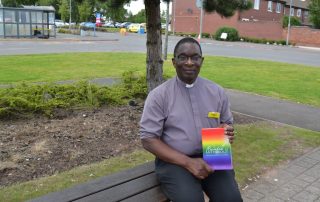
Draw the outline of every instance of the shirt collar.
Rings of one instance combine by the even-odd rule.
[[[184,87],[189,89],[190,88],[194,87],[197,82],[198,78],[196,78],[196,79],[192,84],[188,84],[180,80],[181,79],[177,76],[176,75],[176,79],[178,83],[178,84]]]

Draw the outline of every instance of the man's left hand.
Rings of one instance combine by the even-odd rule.
[[[225,136],[226,134],[228,138],[230,143],[232,144],[235,138],[234,133],[235,133],[234,130],[233,126],[226,124],[221,124],[220,127],[225,129]]]

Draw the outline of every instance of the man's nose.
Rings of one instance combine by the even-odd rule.
[[[193,62],[191,58],[192,57],[187,57],[187,64],[193,64]]]

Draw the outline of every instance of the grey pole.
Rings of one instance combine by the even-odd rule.
[[[199,41],[199,43],[202,37],[202,33],[203,23],[203,5],[201,5],[200,20],[200,26],[199,39],[198,37]]]
[[[172,24],[173,26],[172,27],[173,35],[175,35],[175,24],[176,18],[175,20],[176,15],[175,17],[176,13],[176,10],[175,12],[176,8],[176,0],[173,0],[173,5],[172,3],[173,7],[172,5],[173,11],[173,20]]]
[[[287,36],[286,41],[286,45],[289,45],[290,29],[291,27],[291,12],[293,0],[290,0],[289,14],[288,21]]]
[[[68,2],[70,2],[69,9],[70,13],[69,22],[69,30],[71,30],[71,15],[72,7],[71,9],[72,4],[71,6],[71,0]]]
[[[165,36],[165,40],[164,55],[164,60],[167,60],[167,56],[168,42],[168,33],[169,17],[169,2],[167,2],[167,6],[166,17],[166,25]]]

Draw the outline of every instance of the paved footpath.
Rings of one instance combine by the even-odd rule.
[[[227,94],[230,100],[231,104],[231,109],[234,111],[265,119],[287,124],[298,127],[320,132],[320,108],[310,106],[273,98],[269,97],[263,96],[232,90],[227,90]]]
[[[264,174],[253,180],[254,182],[241,190],[244,202],[277,202],[283,201],[306,202],[320,202],[320,146],[314,150],[280,167],[274,169],[269,172]],[[263,96],[231,90],[227,90],[227,93],[230,99],[232,111],[241,112],[241,113],[291,125],[316,131],[320,131],[320,108],[285,101]]]
[[[294,160],[287,165],[273,170],[269,173],[263,175],[255,182],[249,185],[246,189],[241,191],[243,196],[244,202],[278,202],[283,201],[306,202],[320,202],[320,147],[311,152],[304,155]]]

